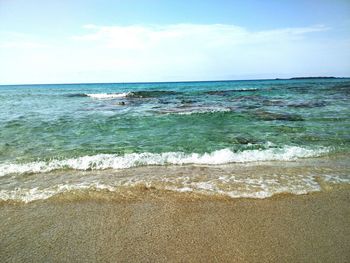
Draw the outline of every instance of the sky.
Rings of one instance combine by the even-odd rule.
[[[283,0],[207,1],[130,0],[126,1],[88,0],[62,0],[58,1],[36,0],[0,0],[0,84],[80,83],[179,81],[282,78],[308,76],[325,76],[350,77],[350,0]]]

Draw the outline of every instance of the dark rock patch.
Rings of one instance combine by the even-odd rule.
[[[219,90],[209,91],[205,92],[205,94],[212,95],[224,96],[228,96],[232,94],[232,93],[243,92],[250,92],[257,91],[257,89],[253,89],[253,88],[251,89],[240,89],[224,90]]]
[[[247,137],[239,136],[237,137],[235,137],[234,140],[236,142],[243,145],[252,144],[258,144],[259,142],[259,141],[251,137]]]
[[[286,106],[286,102],[282,100],[263,100],[262,103],[265,106]]]
[[[326,106],[326,103],[324,102],[303,102],[299,103],[292,103],[287,105],[288,107],[299,108],[311,108],[322,107]]]
[[[127,97],[134,98],[152,98],[166,96],[172,95],[176,95],[180,93],[181,92],[169,91],[159,90],[155,90],[153,91],[139,91],[131,92],[131,93],[127,95]]]
[[[72,94],[67,94],[66,97],[87,97],[87,95],[83,93],[76,93]]]
[[[299,115],[295,114],[282,113],[278,113],[263,111],[255,111],[254,114],[255,117],[261,120],[270,121],[276,120],[289,121],[301,121],[305,120]]]

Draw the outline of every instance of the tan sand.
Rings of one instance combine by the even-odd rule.
[[[244,199],[193,198],[189,195],[183,194],[160,193],[155,190],[143,191],[137,198],[130,200],[85,199],[65,201],[59,199],[42,201],[18,205],[0,204],[0,262],[7,262],[350,262],[350,189],[339,189],[328,192],[299,196],[287,195],[262,200]]]

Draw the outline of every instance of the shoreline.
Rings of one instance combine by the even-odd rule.
[[[89,197],[67,199],[53,198],[25,204],[1,204],[0,209],[0,231],[2,238],[0,242],[0,259],[4,262],[32,261],[36,262],[55,261],[96,262],[174,262],[182,261],[209,262],[344,262],[350,258],[349,248],[350,236],[350,192],[348,187],[336,187],[331,190],[304,195],[283,194],[264,199],[236,198],[221,198],[209,196],[205,198],[195,198],[192,194],[160,192],[154,189],[141,189],[134,199],[101,199]]]
[[[277,161],[250,163],[236,163],[220,165],[184,165],[142,166],[123,169],[89,170],[85,171],[73,170],[61,170],[44,173],[14,174],[1,177],[3,187],[0,191],[0,204],[21,202],[28,203],[46,199],[57,198],[95,198],[103,197],[115,199],[119,196],[123,199],[139,195],[139,190],[150,189],[158,194],[175,192],[183,195],[187,194],[192,195],[226,196],[230,198],[266,198],[283,193],[300,194],[323,191],[341,186],[347,187],[350,181],[348,174],[349,168],[349,157],[345,155],[337,155],[315,158],[310,158],[287,162]],[[13,185],[14,180],[19,183]]]

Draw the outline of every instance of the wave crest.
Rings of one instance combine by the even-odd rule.
[[[62,160],[52,160],[48,162],[40,161],[21,164],[15,163],[10,163],[0,164],[0,176],[4,176],[9,174],[40,173],[48,172],[61,169],[88,170],[123,169],[139,166],[156,165],[172,165],[195,164],[216,165],[220,164],[237,163],[268,161],[292,161],[300,158],[317,157],[330,151],[329,148],[324,148],[312,149],[295,146],[285,146],[281,148],[273,148],[261,150],[248,150],[240,152],[235,152],[227,148],[203,154],[195,153],[188,154],[181,152],[149,153],[150,152],[126,154],[121,156],[114,154],[101,154],[90,156],[86,156]]]

